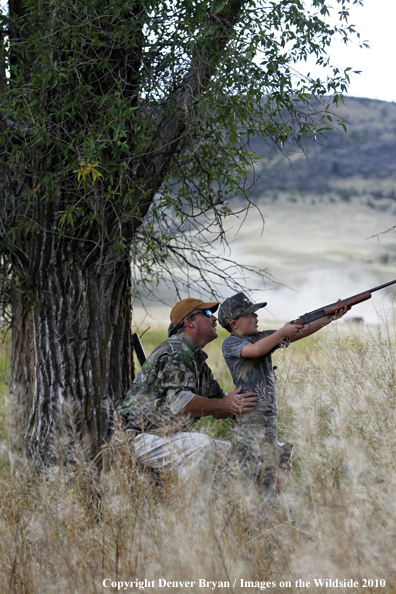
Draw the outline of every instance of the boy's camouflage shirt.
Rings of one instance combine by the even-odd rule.
[[[178,431],[190,431],[196,419],[180,413],[196,394],[207,398],[224,398],[226,394],[214,378],[212,372],[206,363],[207,355],[187,334],[181,333],[170,337],[157,347],[150,355],[139,372],[124,402],[117,410],[117,414],[124,429],[135,429],[140,431],[166,434]]]
[[[271,355],[274,350],[287,347],[289,343],[285,341],[280,342],[255,368],[250,358],[241,357],[241,352],[244,346],[252,344],[276,331],[270,330],[246,336],[231,335],[224,340],[222,348],[224,357],[229,369],[236,387],[242,386],[242,392],[256,392],[258,399],[257,404],[253,410],[244,412],[232,418],[232,441],[243,470],[251,479],[260,485],[269,503],[273,501],[276,489],[278,453],[277,418],[278,411],[276,398],[275,379]]]
[[[232,334],[224,340],[222,347],[223,355],[231,374],[233,380],[236,387],[242,386],[242,392],[256,392],[258,399],[257,405],[251,412],[243,413],[241,417],[240,421],[254,423],[256,418],[259,423],[262,416],[277,416],[278,412],[277,405],[275,385],[275,379],[273,369],[271,353],[269,353],[255,368],[250,358],[241,357],[241,352],[244,346],[248,344],[252,344],[265,337],[273,334],[276,330],[269,330],[256,333],[252,335],[241,336]],[[287,342],[281,342],[274,350],[288,346]]]

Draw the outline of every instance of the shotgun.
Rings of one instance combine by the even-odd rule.
[[[396,280],[394,280],[363,292],[343,300],[330,304],[318,309],[305,314],[290,323],[301,325],[302,324],[308,324],[316,320],[326,316],[335,314],[339,310],[345,307],[349,308],[357,304],[372,298],[372,293],[396,283]]]
[[[324,317],[334,315],[339,310],[345,307],[349,308],[357,304],[372,298],[372,293],[396,283],[396,279],[389,282],[355,295],[348,298],[325,306],[313,311],[307,313],[294,320],[291,321],[292,324],[301,325],[305,325]],[[255,367],[264,359],[266,355],[257,358],[251,359],[254,367]]]
[[[142,367],[146,360],[146,356],[141,342],[139,337],[137,333],[133,333],[132,336],[132,344],[140,365],[141,365]]]

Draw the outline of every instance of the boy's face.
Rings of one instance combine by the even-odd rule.
[[[236,320],[233,321],[232,328],[234,334],[241,335],[248,335],[255,334],[258,329],[258,315],[254,312],[246,315],[239,316]]]

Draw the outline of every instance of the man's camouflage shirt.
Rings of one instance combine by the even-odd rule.
[[[151,353],[139,372],[124,402],[117,410],[117,415],[124,429],[135,429],[139,431],[167,434],[177,431],[190,431],[196,419],[188,415],[179,414],[195,395],[210,398],[222,399],[227,395],[219,386],[206,362],[207,354],[186,334],[182,333],[169,337]]]

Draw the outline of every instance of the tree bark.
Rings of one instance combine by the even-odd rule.
[[[133,350],[131,342],[131,279],[129,261],[113,253],[99,256],[88,261],[84,242],[62,238],[44,232],[37,243],[34,282],[34,290],[14,299],[13,357],[11,391],[14,433],[18,435],[26,428],[24,439],[27,453],[36,464],[57,462],[63,459],[72,462],[82,457],[86,460],[92,459],[110,434],[113,410],[124,398],[134,377]]]
[[[31,363],[34,358],[34,354],[32,353],[33,343],[31,332],[32,328],[32,310],[28,306],[28,300],[24,292],[15,287],[10,294],[12,309],[12,342],[11,365],[11,378],[10,383],[11,405],[12,437],[13,445],[18,446],[22,445],[23,441],[23,437],[26,431],[29,413],[29,405],[27,396],[30,391],[31,382],[34,381],[34,365],[31,369]]]

